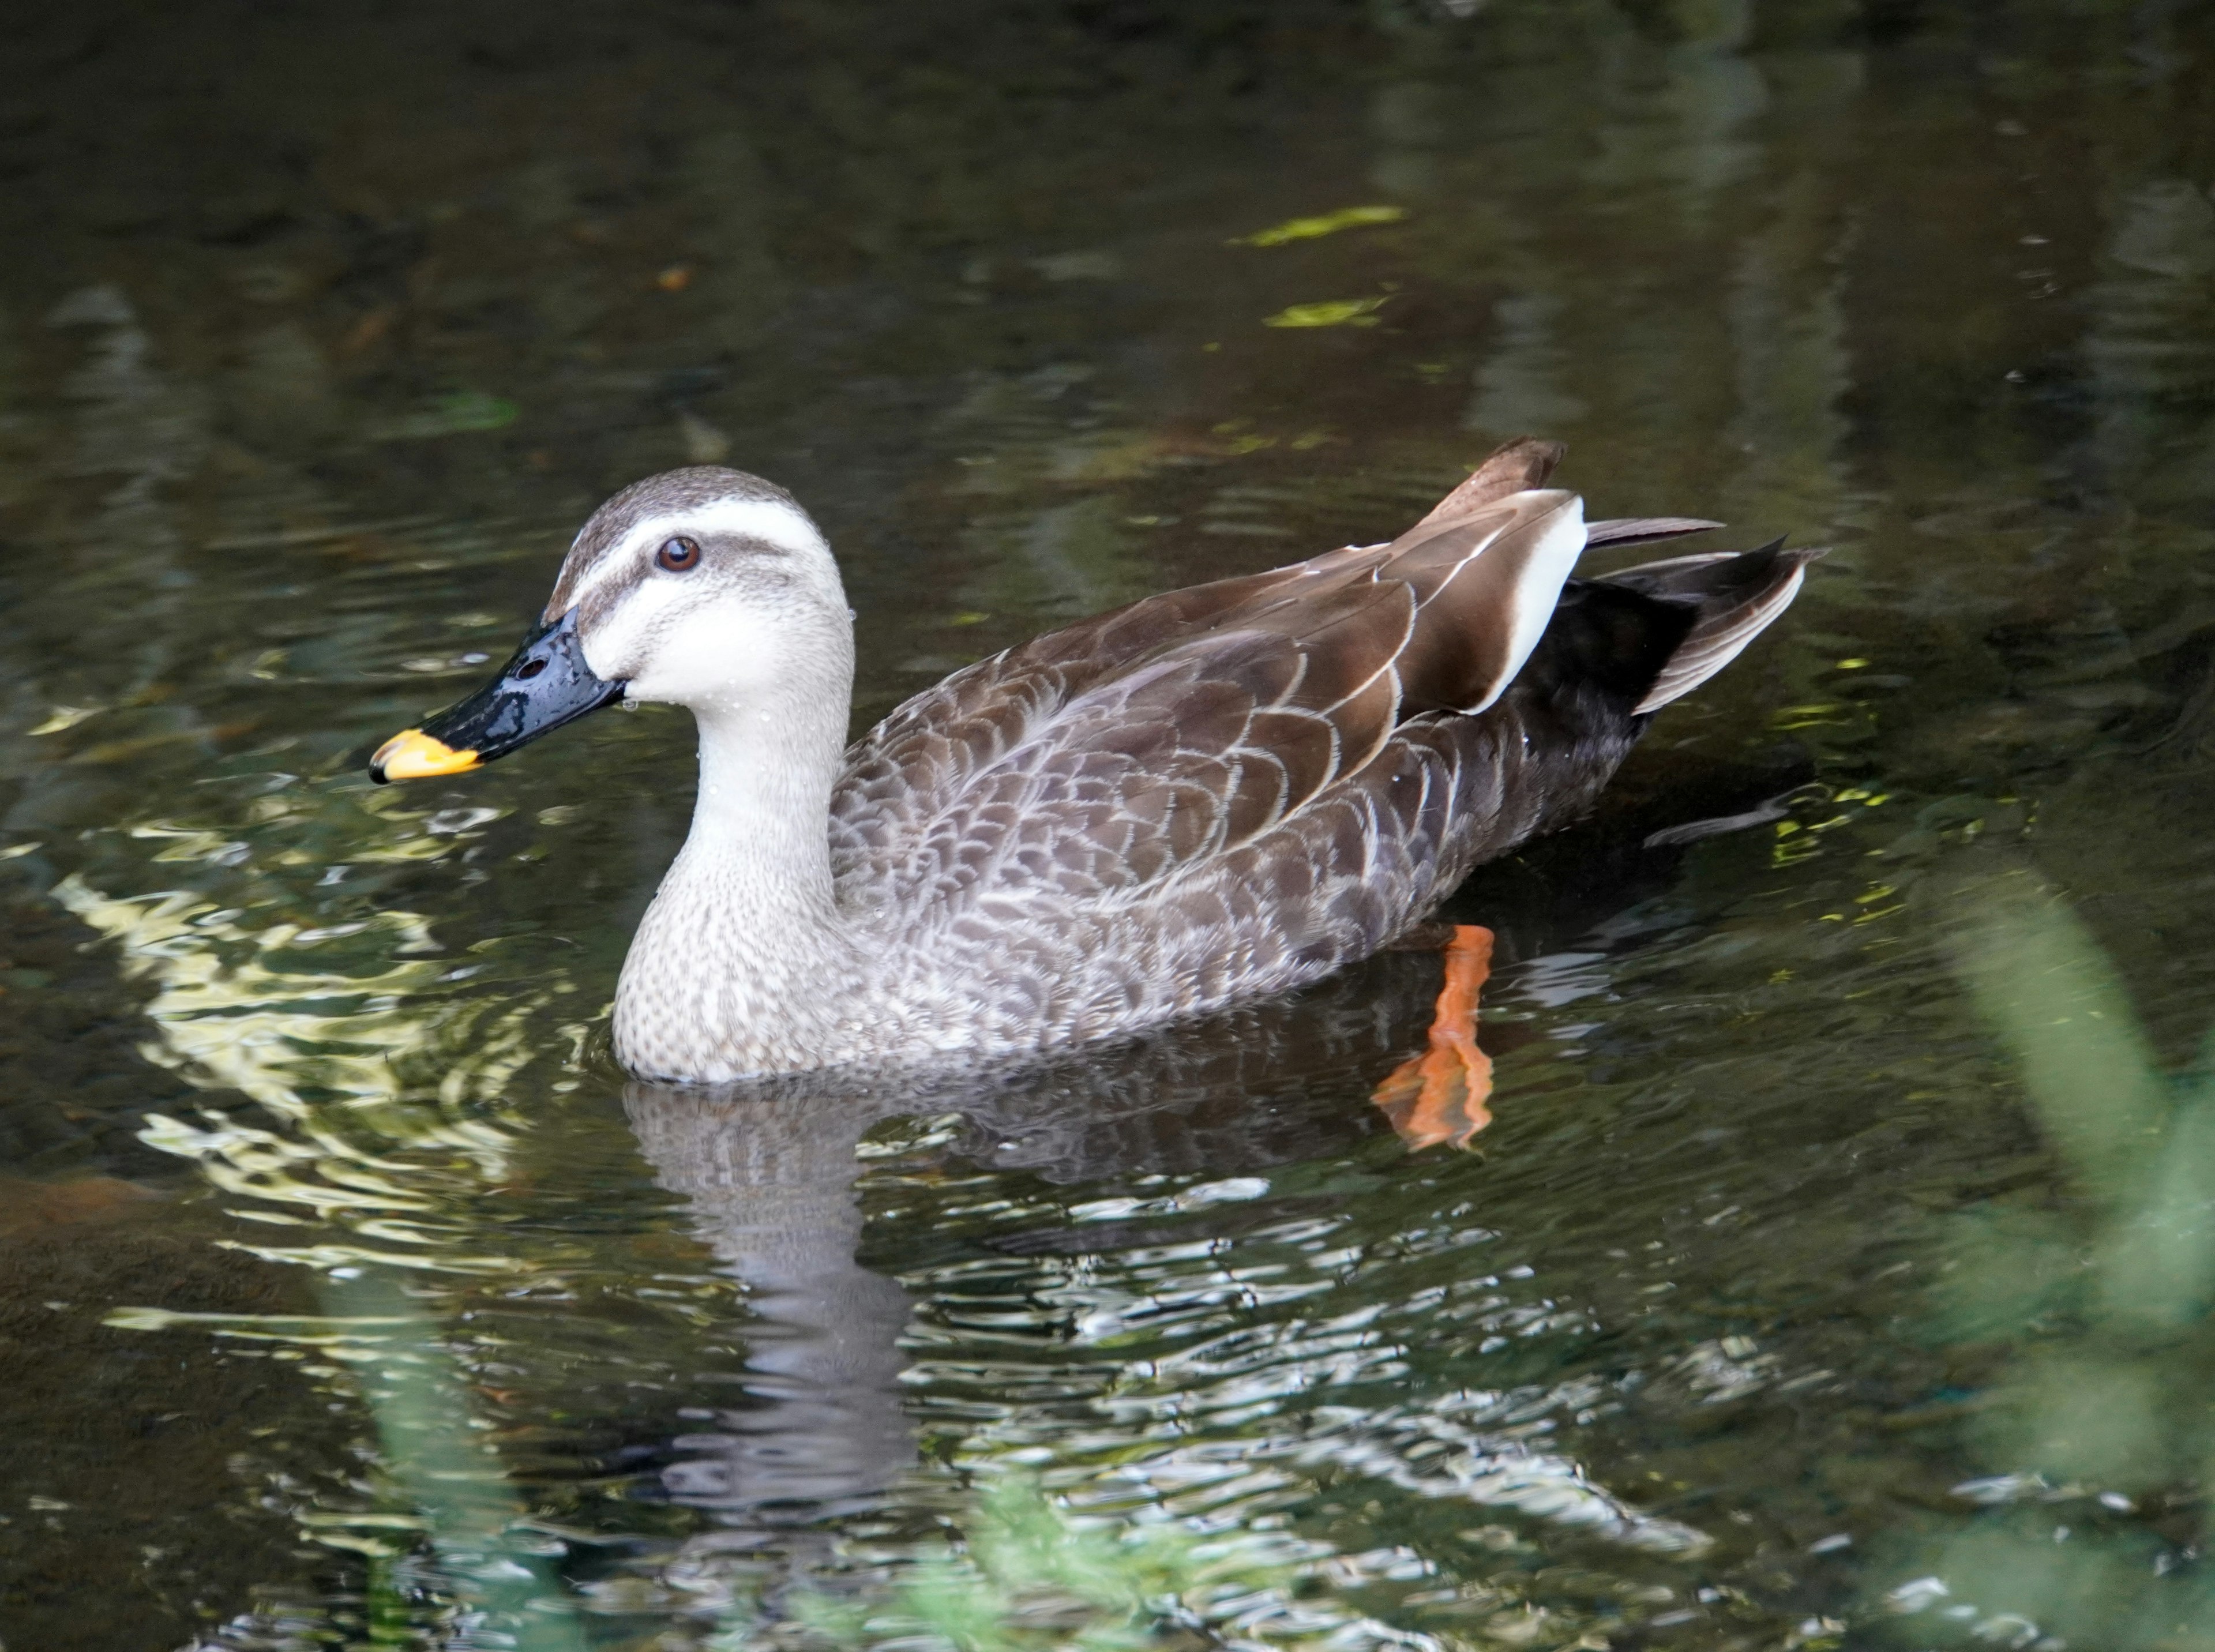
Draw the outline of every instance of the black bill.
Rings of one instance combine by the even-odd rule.
[[[536,629],[492,683],[453,707],[385,742],[372,757],[369,773],[377,783],[463,772],[489,762],[549,731],[622,697],[624,685],[599,679],[586,662],[576,629],[574,609]]]

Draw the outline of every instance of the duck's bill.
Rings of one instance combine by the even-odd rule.
[[[533,632],[492,683],[449,709],[387,740],[371,758],[370,775],[376,783],[462,773],[502,757],[539,736],[622,697],[624,685],[599,679],[586,663],[575,631],[574,609]]]

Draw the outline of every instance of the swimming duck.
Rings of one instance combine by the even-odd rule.
[[[1422,519],[1392,541],[1148,598],[992,655],[910,700],[849,748],[853,619],[825,537],[788,493],[758,477],[716,466],[675,470],[625,488],[590,517],[569,550],[540,622],[494,683],[378,749],[370,771],[378,782],[465,771],[617,699],[685,705],[698,722],[700,778],[690,832],[635,934],[616,992],[614,1052],[635,1075],[690,1083],[929,1057],[1016,1058],[1294,988],[1415,932],[1473,867],[1586,812],[1654,713],[1717,672],[1790,604],[1812,553],[1782,549],[1679,556],[1587,580],[1569,578],[1584,549],[1665,540],[1718,525],[1672,518],[1586,523],[1578,495],[1543,487],[1563,449],[1526,438],[1501,448]],[[1483,965],[1459,935],[1467,985]]]

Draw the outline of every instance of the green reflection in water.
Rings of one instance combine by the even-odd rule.
[[[2215,1413],[2202,1380],[2215,1353],[2215,1072],[2206,1057],[2183,1078],[2165,1078],[2110,960],[2064,904],[2022,873],[1981,894],[1955,941],[1959,964],[1980,1010],[2007,1047],[2047,1134],[2059,1145],[2082,1197],[2071,1209],[2020,1203],[1968,1216],[1944,1290],[1952,1336],[2020,1339],[2007,1374],[1980,1398],[1977,1434],[1987,1457],[2011,1471],[1967,1481],[1955,1492],[1996,1510],[1934,1551],[1932,1573],[1893,1588],[1886,1601],[1893,1612],[1973,1618],[1979,1637],[2026,1645],[2045,1635],[2093,1638],[2105,1647],[2170,1646],[2215,1634],[2215,1592],[2203,1581],[2149,1586],[2170,1564],[2157,1537],[2115,1516],[2195,1506],[2215,1460]]]
[[[353,1279],[332,1278],[324,1287],[332,1305],[342,1317],[390,1326],[378,1336],[375,1364],[355,1366],[383,1444],[383,1465],[399,1502],[420,1515],[436,1561],[435,1586],[453,1592],[461,1620],[457,1637],[463,1643],[483,1643],[493,1634],[519,1652],[569,1652],[586,1645],[571,1607],[543,1556],[561,1551],[540,1541],[536,1551],[518,1540],[517,1523],[525,1513],[495,1452],[477,1431],[459,1373],[426,1315],[409,1311],[409,1300],[388,1276],[365,1271]],[[371,1602],[389,1630],[400,1613],[392,1568],[377,1574],[386,1599]]]
[[[389,1274],[340,1265],[324,1273],[321,1287],[329,1311],[320,1317],[172,1311],[129,1307],[109,1313],[107,1324],[125,1330],[156,1331],[197,1324],[227,1338],[309,1351],[349,1373],[342,1390],[365,1408],[376,1428],[382,1495],[370,1507],[295,1510],[304,1533],[316,1544],[367,1557],[371,1570],[364,1604],[370,1644],[503,1645],[525,1652],[566,1652],[586,1645],[569,1597],[547,1560],[565,1549],[537,1530],[470,1402],[471,1388],[434,1319]]]
[[[814,1594],[795,1601],[794,1617],[803,1628],[835,1648],[899,1643],[918,1635],[970,1652],[1023,1652],[1023,1649],[1070,1647],[1087,1652],[1136,1652],[1182,1630],[1209,1639],[1289,1647],[1324,1645],[1350,1627],[1334,1613],[1292,1608],[1285,1596],[1292,1568],[1271,1557],[1267,1541],[1251,1538],[1200,1539],[1172,1524],[1115,1525],[1074,1518],[1021,1474],[1003,1474],[981,1495],[963,1551],[926,1559],[893,1599],[875,1607]],[[711,1652],[739,1652],[751,1639],[743,1629],[727,1631],[709,1643]]]

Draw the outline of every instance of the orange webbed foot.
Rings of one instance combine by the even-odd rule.
[[[1479,992],[1488,975],[1494,938],[1492,930],[1479,925],[1456,925],[1443,950],[1446,973],[1429,1035],[1429,1049],[1403,1063],[1371,1095],[1401,1138],[1415,1150],[1444,1144],[1463,1148],[1493,1120],[1487,1105],[1492,1086],[1492,1060],[1476,1046],[1476,1029]]]

